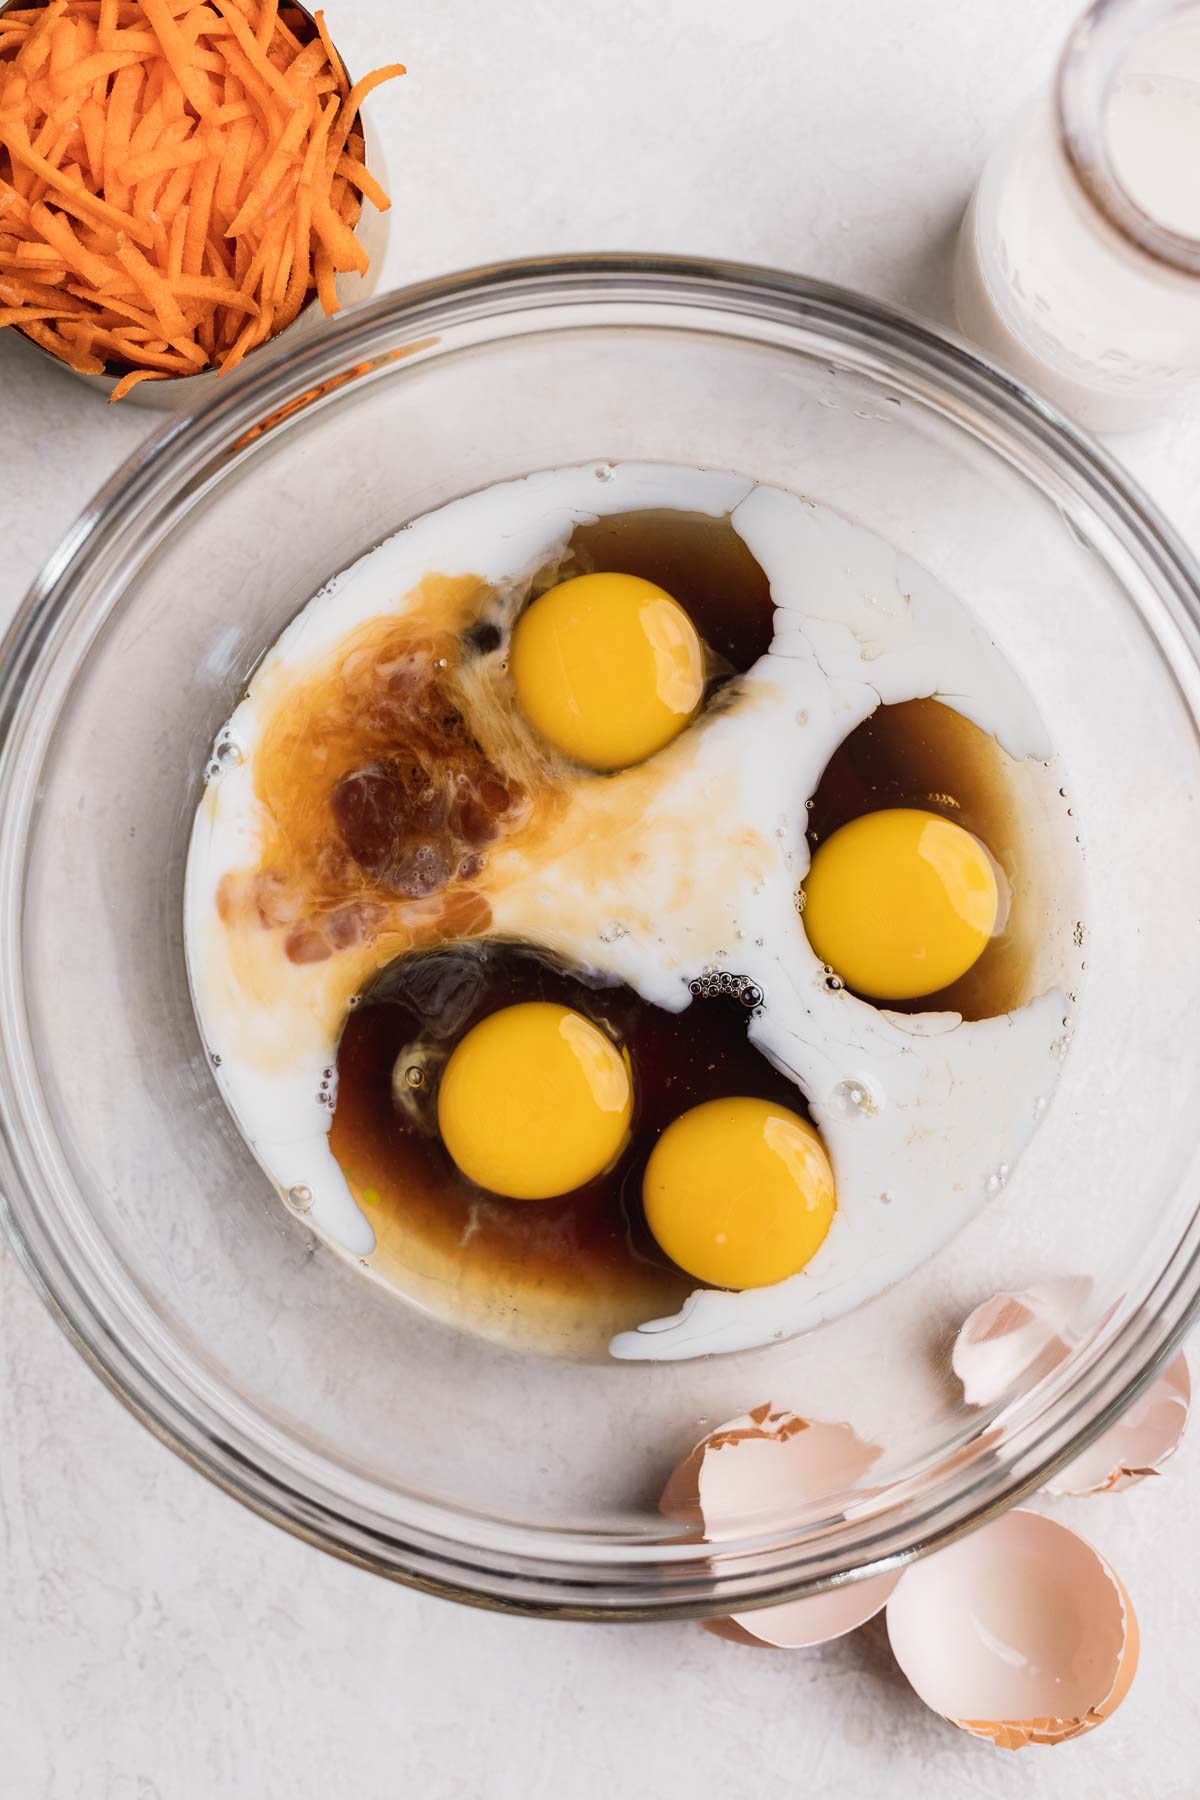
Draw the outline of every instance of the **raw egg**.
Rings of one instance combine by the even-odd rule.
[[[632,1107],[632,1080],[627,1062],[614,1042],[584,1015],[563,1006],[532,1001],[502,1009],[486,1018],[465,1035],[446,1064],[438,1098],[438,1122],[445,1147],[461,1171],[481,1187],[513,1199],[538,1200],[566,1194],[598,1176],[619,1154],[627,1137]]]
[[[647,1164],[642,1191],[647,1223],[664,1253],[690,1274],[715,1286],[740,1290],[771,1285],[800,1271],[826,1238],[836,1209],[833,1173],[818,1133],[803,1118],[786,1108],[757,1098],[733,1097],[707,1102],[681,1115],[663,1132]]]
[[[939,992],[968,971],[986,948],[996,923],[999,901],[996,875],[986,850],[973,836],[951,820],[914,808],[893,808],[865,815],[839,828],[817,849],[804,888],[804,924],[814,952],[855,992],[880,1000],[905,1000]]]
[[[680,733],[696,713],[703,695],[705,677],[703,645],[688,615],[668,593],[647,580],[625,574],[596,573],[570,579],[537,598],[520,617],[512,637],[511,668],[518,704],[537,732],[570,760],[596,771],[612,771],[644,761]]]

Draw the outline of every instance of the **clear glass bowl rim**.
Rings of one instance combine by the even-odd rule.
[[[133,1340],[116,1299],[75,1262],[42,1199],[47,1133],[28,1048],[21,959],[24,858],[40,763],[72,671],[55,666],[75,630],[96,631],[90,587],[139,562],[177,504],[186,504],[244,448],[245,434],[298,396],[353,368],[369,380],[395,364],[398,347],[428,360],[442,331],[532,313],[544,327],[620,319],[621,310],[653,308],[655,326],[688,325],[690,308],[736,320],[738,336],[776,343],[781,329],[803,334],[864,372],[885,372],[1053,488],[1085,503],[1155,583],[1178,635],[1170,661],[1200,670],[1200,567],[1161,515],[1105,450],[998,367],[907,314],[843,288],[765,268],[700,259],[613,253],[484,266],[400,290],[341,317],[303,346],[281,345],[223,392],[166,424],[129,458],[89,505],[35,581],[0,649],[0,1218],[39,1295],[90,1366],[153,1433],[227,1492],[293,1534],[376,1573],[461,1601],[527,1615],[627,1621],[716,1616],[813,1594],[847,1579],[883,1573],[939,1548],[1035,1490],[1114,1421],[1174,1352],[1200,1306],[1200,1208],[1136,1313],[1096,1338],[960,1452],[905,1486],[886,1512],[823,1522],[837,1531],[786,1531],[720,1546],[513,1525],[388,1489],[387,1496],[293,1442],[257,1435],[187,1380],[180,1361],[146,1336]]]

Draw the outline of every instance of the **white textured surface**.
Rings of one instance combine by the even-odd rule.
[[[240,1510],[156,1444],[97,1383],[42,1310],[7,1251],[0,1249],[0,1792],[6,1800],[309,1800],[593,1800],[759,1800],[800,1791],[816,1800],[1002,1800],[1032,1792],[1042,1800],[1194,1800],[1200,1708],[1193,1671],[1200,1586],[1193,1550],[1200,1449],[1194,1437],[1161,1480],[1123,1495],[1055,1505],[1113,1558],[1140,1610],[1143,1668],[1118,1718],[1087,1741],[1012,1758],[967,1740],[923,1711],[894,1668],[879,1624],[825,1650],[765,1654],[720,1643],[691,1626],[623,1630],[526,1624],[469,1612],[395,1589],[309,1551]],[[951,235],[986,145],[1017,102],[1044,74],[1078,0],[1010,0],[1006,7],[862,0],[801,8],[788,0],[635,0],[600,8],[591,0],[449,0],[397,14],[389,0],[328,0],[335,30],[356,69],[399,52],[414,73],[376,107],[397,193],[387,284],[505,255],[603,247],[658,248],[768,261],[859,286],[944,319]],[[79,385],[0,340],[0,606],[5,614],[81,505],[148,428],[147,414],[105,409]],[[1192,542],[1200,541],[1200,429],[1183,424],[1127,442],[1122,451]]]

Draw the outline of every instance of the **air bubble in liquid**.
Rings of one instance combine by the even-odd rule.
[[[870,1116],[878,1111],[878,1106],[869,1088],[861,1081],[848,1077],[833,1088],[831,1097],[842,1116],[849,1118]]]
[[[245,752],[240,742],[231,734],[222,737],[216,745],[215,756],[218,764],[225,768],[239,765],[244,759]]]
[[[310,1188],[304,1185],[296,1185],[287,1190],[286,1198],[287,1202],[294,1210],[304,1212],[312,1208],[313,1196]]]
[[[611,465],[604,464],[597,467],[595,471],[595,478],[606,483],[614,478],[614,471]]]
[[[988,1175],[984,1184],[985,1193],[990,1196],[997,1194],[1004,1186],[1007,1180],[1009,1172],[1009,1164],[1001,1163],[995,1171]]]
[[[424,1087],[426,1080],[425,1071],[418,1066],[413,1065],[405,1068],[404,1077],[405,1083],[410,1089],[419,1090]]]

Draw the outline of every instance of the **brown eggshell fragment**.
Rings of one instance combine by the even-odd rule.
[[[1094,1729],[1115,1711],[1128,1691],[1136,1669],[1139,1645],[1137,1622],[1126,1591],[1112,1569],[1091,1545],[1054,1519],[1016,1509],[905,1571],[887,1606],[887,1627],[895,1658],[921,1700],[958,1727],[1005,1749],[1063,1742]]]
[[[1042,1378],[1067,1356],[1077,1338],[1072,1326],[1082,1309],[1093,1285],[1088,1277],[1066,1277],[1038,1284],[1020,1292],[1002,1292],[973,1310],[961,1327],[952,1352],[952,1368],[962,1384],[966,1401],[971,1405],[984,1406],[1001,1399],[1033,1371]]]
[[[879,1458],[881,1450],[860,1440],[848,1425],[808,1421],[789,1411],[775,1411],[767,1404],[720,1427],[700,1441],[672,1474],[659,1504],[665,1515],[695,1526],[710,1543],[778,1528],[821,1500],[845,1494]],[[797,1648],[825,1642],[852,1630],[879,1612],[900,1577],[890,1574],[845,1582],[814,1596],[706,1622],[706,1629],[730,1641],[770,1648]]]
[[[1061,1496],[1081,1496],[1120,1491],[1159,1473],[1178,1446],[1187,1423],[1191,1399],[1190,1373],[1184,1353],[1180,1353],[1160,1376],[1128,1407],[1121,1419],[1046,1484],[1046,1491]]]

